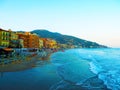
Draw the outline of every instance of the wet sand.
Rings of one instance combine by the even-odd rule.
[[[60,79],[56,72],[56,67],[53,67],[55,66],[51,64],[49,60],[45,60],[43,61],[39,60],[38,62],[37,60],[36,67],[29,69],[25,69],[20,71],[14,72],[4,72],[2,76],[0,78],[0,90],[49,90],[50,87],[56,83],[60,81]]]
[[[10,72],[19,71],[23,70],[30,69],[36,66],[36,62],[40,60],[49,60],[50,59],[50,55],[52,54],[48,54],[47,56],[41,57],[37,55],[32,57],[26,57],[26,59],[24,60],[16,60],[16,62],[4,65],[0,65],[0,72]]]

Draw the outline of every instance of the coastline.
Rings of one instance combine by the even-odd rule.
[[[11,66],[12,71],[11,71],[7,69],[7,72],[1,72],[0,75],[1,76],[0,79],[0,89],[3,90],[34,90],[32,89],[39,90],[49,90],[50,87],[54,84],[60,81],[61,80],[59,76],[58,76],[56,72],[56,68],[55,66],[51,64],[49,57],[51,53],[50,52],[47,56],[41,59],[39,56],[36,56],[37,60],[33,59],[30,61],[32,62],[28,61],[30,63],[19,64],[19,66],[17,66],[17,64],[15,64],[15,66],[13,68],[16,67],[19,67],[15,69],[17,69],[16,71],[14,68],[14,72],[12,68],[12,67]],[[32,64],[32,63],[34,63],[33,67]],[[15,82],[17,83],[14,83]]]
[[[50,89],[50,90],[54,90],[54,89],[59,87],[60,86],[62,85],[60,84],[64,84],[67,86],[63,87],[63,89],[74,88],[73,90],[78,90],[91,88],[94,89],[99,89],[108,90],[107,86],[103,84],[105,83],[103,81],[99,79],[97,74],[92,76],[90,77],[89,75],[93,74],[92,73],[96,74],[93,72],[91,71],[90,62],[85,60],[81,60],[79,63],[78,65],[78,63],[74,61],[70,63],[72,65],[66,64],[65,68],[63,68],[63,66],[59,67],[60,68],[62,67],[62,69],[65,69],[64,74],[68,74],[69,75],[64,77],[61,73],[58,72],[62,70],[57,70],[56,68],[57,72],[56,78],[57,76],[63,80],[63,81],[64,82],[60,83],[62,81],[55,82],[58,84],[53,84]],[[47,60],[51,59],[51,60],[55,57],[51,57],[51,58],[49,57],[53,55],[50,55],[54,53],[48,53],[47,56],[43,57],[41,57],[38,55],[35,56],[31,59],[29,59],[21,63],[11,64],[4,66],[1,68],[0,69],[1,74],[5,72],[9,72],[22,71],[36,67],[38,66],[35,64],[41,60],[43,61],[42,63],[45,61],[43,60]],[[70,66],[71,68],[73,64],[77,66],[76,69],[73,65],[74,69],[72,72],[70,69]],[[74,70],[78,70],[79,71],[80,68],[80,71],[81,72],[77,72],[73,74],[72,73],[70,74],[68,73],[73,72],[74,72]],[[71,80],[74,80],[77,79],[76,80],[78,79],[80,81],[75,82]],[[77,76],[77,78],[75,77],[72,79],[71,79],[72,77],[70,76]],[[45,66],[44,64],[44,68],[47,68],[46,64]],[[64,54],[66,53],[61,52],[60,53]],[[69,80],[68,76],[71,77]],[[61,62],[63,61],[60,61],[57,63]],[[39,66],[40,68],[43,66]],[[69,51],[64,51],[67,52]],[[66,72],[69,71],[71,72]],[[46,78],[45,80],[47,81]],[[49,83],[51,84],[50,81]],[[56,52],[58,53],[60,52]],[[54,54],[56,54],[55,52]],[[53,62],[52,64],[54,64]],[[79,69],[77,69],[78,67]],[[40,77],[42,77],[41,75]]]
[[[70,88],[70,90],[88,90],[88,89],[93,90],[98,90],[96,89],[103,90],[109,90],[102,80],[100,78],[99,80],[98,74],[97,74],[92,71],[91,70],[90,62],[88,60],[80,59],[79,55],[78,57],[76,56],[77,57],[72,57],[72,58],[71,60],[71,56],[75,56],[73,54],[73,50],[67,50],[66,53],[59,52],[54,54],[52,57],[53,63],[58,69],[57,68],[57,72],[59,76],[62,80],[56,84],[52,86],[50,90],[56,90],[57,88],[61,90],[69,90],[68,88]],[[65,58],[62,58],[63,57]],[[64,87],[61,87],[62,86]]]
[[[47,75],[50,74],[52,75],[54,73],[56,76],[54,77],[58,76],[60,78],[57,83],[55,80],[56,83],[52,83],[52,85],[50,89],[51,90],[55,90],[55,88],[60,88],[58,87],[64,85],[66,86],[59,89],[66,89],[70,88],[70,90],[71,90],[72,87],[72,90],[79,90],[84,89],[82,90],[86,89],[85,90],[89,88],[91,90],[97,90],[95,89],[104,90],[109,90],[102,80],[100,79],[99,78],[97,73],[95,76],[90,77],[90,74],[93,73],[91,70],[90,66],[89,61],[85,60],[78,60],[78,62],[76,62],[77,60],[77,58],[70,59],[73,61],[70,61],[69,58],[70,57],[67,57],[65,58],[64,56],[67,56],[67,54],[74,54],[69,52],[71,51],[65,51],[65,53],[61,52],[57,52],[57,55],[55,52],[54,55],[50,55],[54,53],[48,53],[49,54],[45,57],[40,58],[39,54],[35,56],[30,61],[28,58],[28,61],[19,64],[15,64],[14,67],[9,66],[10,67],[11,67],[10,69],[9,67],[9,71],[7,66],[5,67],[3,73],[4,73],[6,67],[6,72],[8,72],[12,72],[11,70],[13,70],[13,68],[16,68],[13,72],[18,71],[23,71],[29,69],[34,70],[30,68],[36,67],[34,69],[38,70],[37,71],[37,72],[41,72],[41,69],[39,69],[44,67],[44,72],[47,72],[49,68],[49,71],[46,75],[46,77],[48,77]],[[55,62],[53,62],[49,65],[52,67],[51,70],[46,64],[42,66],[40,66],[40,64],[44,64],[44,59],[45,60],[49,60],[49,59],[53,60],[54,58]],[[51,77],[55,78],[53,77],[55,76],[51,76],[49,79],[45,78],[42,80],[46,80],[45,81],[44,85],[47,85],[48,83],[48,81],[50,86],[51,85],[51,81],[50,83],[49,80]],[[63,66],[58,65],[55,63],[60,63],[62,62]],[[40,75],[43,73],[39,73],[40,76],[37,76],[41,78],[44,76]],[[53,70],[53,68],[55,65],[55,71],[53,72],[50,71]],[[66,58],[68,59],[67,60],[68,64],[62,61],[65,61],[66,59]],[[58,73],[59,71],[62,76],[63,74],[62,79],[61,77]],[[42,86],[42,82],[39,82],[38,86],[41,83]],[[65,55],[63,56],[61,58],[61,54]],[[63,78],[64,74],[66,74],[65,79],[64,76]],[[63,83],[61,83],[61,79],[63,80]],[[75,80],[78,80],[76,81],[75,82],[74,84],[74,79]],[[56,71],[58,71],[57,72],[57,75],[56,75]],[[59,67],[59,69],[56,69],[57,68]],[[49,57],[52,56],[51,58]],[[42,60],[43,62],[41,62]],[[38,67],[37,65],[38,63]],[[74,59],[76,60],[73,60]]]
[[[84,65],[80,65],[80,66],[84,66],[85,67],[81,67],[81,72],[79,77],[83,77],[85,79],[82,80],[81,78],[79,82],[75,83],[72,82],[68,80],[64,80],[64,82],[65,82],[69,85],[64,88],[66,89],[70,87],[75,89],[76,90],[87,90],[85,89],[96,90],[98,89],[103,90],[108,90],[107,86],[106,86],[102,80],[100,79],[99,78],[97,74],[92,76],[91,77],[92,72],[94,75],[96,73],[93,73],[90,68],[90,66],[87,62],[81,61],[84,62]],[[87,76],[86,80],[85,77],[85,76]]]
[[[12,72],[19,71],[23,70],[30,69],[36,66],[36,62],[40,60],[49,60],[52,53],[53,52],[49,52],[45,51],[43,52],[46,54],[42,55],[38,53],[37,55],[33,56],[25,56],[23,61],[22,59],[21,61],[21,57],[23,56],[19,56],[19,58],[16,58],[17,60],[9,64],[4,65],[6,64],[0,65],[0,72]],[[41,51],[40,53],[42,53]]]

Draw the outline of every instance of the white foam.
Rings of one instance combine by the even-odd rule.
[[[90,65],[90,69],[93,73],[97,74],[103,71],[103,70],[100,65],[95,62],[90,62],[89,65]]]
[[[83,60],[86,60],[90,62],[89,64],[90,68],[90,69],[93,73],[98,75],[101,80],[103,80],[105,85],[107,85],[107,87],[112,89],[115,90],[120,90],[120,49],[80,49],[78,50],[70,50],[61,55],[62,54],[59,54],[60,58],[59,56],[59,62],[57,63],[61,63],[61,61],[63,65],[64,64],[68,62],[71,62],[71,64],[66,67],[65,68],[65,69],[69,67],[71,69],[68,69],[64,72],[69,71],[73,71],[71,72],[67,72],[71,74],[66,76],[65,77],[73,81],[75,80],[77,81],[76,85],[80,85],[82,83],[76,80],[78,80],[80,75],[78,74],[80,73],[78,68],[80,68],[81,69],[78,64],[79,62],[80,64],[82,59]],[[71,76],[70,75],[73,74],[72,76],[78,76],[78,77],[72,79]],[[78,65],[78,67],[75,66]],[[81,60],[79,59],[81,58]],[[68,76],[69,76],[70,76],[69,78]],[[75,69],[76,68],[78,69]]]

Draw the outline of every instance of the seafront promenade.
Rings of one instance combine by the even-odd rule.
[[[16,71],[26,69],[32,67],[34,67],[36,62],[36,61],[41,60],[48,60],[51,54],[57,51],[56,49],[43,49],[32,51],[33,50],[24,49],[18,50],[20,49],[17,49],[9,55],[8,56],[2,55],[0,58],[0,70],[1,72],[12,71]]]

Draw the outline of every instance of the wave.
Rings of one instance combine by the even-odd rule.
[[[120,49],[77,49],[73,50],[67,50],[66,52],[62,53],[63,52],[55,53],[52,57],[52,63],[58,68],[57,71],[58,75],[63,79],[61,80],[67,81],[65,82],[72,84],[70,85],[80,86],[82,85],[82,87],[86,85],[83,85],[87,80],[87,88],[94,88],[94,87],[93,83],[97,85],[96,87],[95,88],[101,88],[101,85],[98,85],[96,84],[100,84],[97,82],[101,80],[103,81],[102,88],[104,85],[104,84],[108,87],[107,88],[115,90],[120,90],[120,66]],[[92,78],[96,76],[97,75],[98,80],[96,81],[90,78]],[[89,84],[93,87],[89,87],[88,83],[89,81]]]
[[[57,69],[57,73],[61,78],[64,82],[71,84],[64,87],[64,88],[71,85],[71,89],[74,85],[76,88],[80,87],[79,88],[78,90],[80,90],[80,88],[85,88],[83,89],[90,88],[88,89],[100,88],[98,89],[105,87],[104,84],[100,84],[100,79],[97,78],[96,82],[95,82],[93,86],[93,79],[91,78],[96,77],[96,73],[97,75],[99,71],[101,71],[100,69],[98,72],[99,67],[97,70],[94,64],[88,62],[95,59],[92,56],[92,55],[87,54],[84,52],[85,55],[84,56],[82,52],[81,55],[79,50],[69,50],[64,53],[60,52],[56,53],[50,58],[52,58],[52,62],[55,66],[56,64]],[[60,84],[58,87],[58,83],[56,86],[55,84],[55,88],[65,85],[61,85],[61,83]],[[54,90],[58,90],[60,89],[52,89]],[[96,66],[98,66],[97,63]],[[77,90],[77,89],[75,89],[73,90]],[[64,84],[66,83],[62,83],[63,84]],[[82,51],[83,53],[83,50]]]
[[[107,87],[109,89],[116,90],[120,90],[120,72],[119,74],[120,70],[120,66],[119,68],[120,62],[120,49],[116,50],[118,49],[109,49],[105,50],[100,50],[100,51],[98,50],[91,53],[92,56],[94,56],[88,59],[91,59],[90,66],[90,70],[94,73],[98,75],[98,78],[102,80]]]

